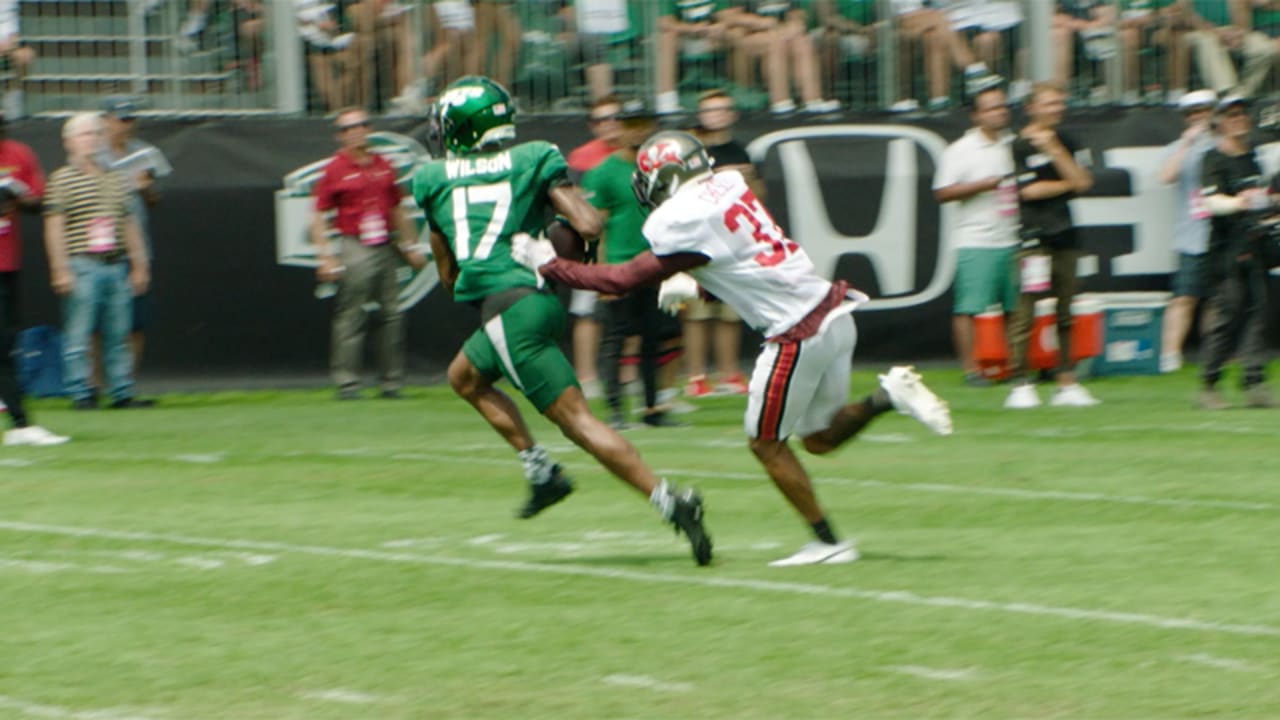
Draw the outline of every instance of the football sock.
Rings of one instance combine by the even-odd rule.
[[[658,509],[664,520],[670,520],[674,507],[675,497],[670,486],[664,478],[653,490],[649,498],[651,505]]]
[[[883,388],[878,388],[866,397],[864,402],[873,414],[880,414],[892,410],[894,407],[891,399],[887,391]]]
[[[811,524],[811,526],[817,538],[823,542],[829,544],[837,544],[838,540],[825,518]]]
[[[548,482],[552,477],[553,464],[545,450],[542,446],[536,444],[532,447],[518,453],[522,462],[525,476],[531,484],[540,484]]]

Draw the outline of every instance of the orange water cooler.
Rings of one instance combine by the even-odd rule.
[[[1003,313],[998,310],[990,310],[974,317],[974,352],[977,363],[984,376],[993,380],[1007,378],[1009,355],[1005,334]],[[1088,294],[1073,298],[1072,309],[1071,358],[1077,362],[1101,355],[1103,343],[1103,304]],[[1056,325],[1056,298],[1047,298],[1036,302],[1027,357],[1028,366],[1032,369],[1051,369],[1057,366],[1059,350]]]

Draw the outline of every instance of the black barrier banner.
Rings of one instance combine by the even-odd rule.
[[[251,373],[273,375],[322,372],[327,364],[330,306],[314,297],[314,273],[297,223],[306,223],[308,176],[337,147],[331,123],[316,119],[239,119],[208,121],[142,121],[138,135],[160,147],[176,170],[161,187],[162,199],[152,213],[154,318],[148,341],[147,368],[178,374]],[[766,204],[789,234],[804,247],[824,274],[845,278],[874,298],[859,315],[859,359],[917,359],[950,357],[951,282],[956,260],[949,244],[951,209],[932,200],[931,181],[941,150],[968,128],[967,116],[957,114],[903,121],[893,116],[846,117],[821,123],[803,119],[747,118],[737,130],[766,179]],[[1072,205],[1088,255],[1082,264],[1083,291],[1165,290],[1175,263],[1170,234],[1177,197],[1156,179],[1163,145],[1177,138],[1181,125],[1175,112],[1164,109],[1104,110],[1074,113],[1065,125],[1092,151],[1095,188]],[[451,302],[431,273],[414,277],[406,272],[402,302],[407,309],[411,370],[438,373],[478,322],[474,311]],[[25,249],[24,307],[27,324],[58,323],[59,307],[49,287],[38,217],[24,216],[22,227]],[[412,121],[377,121],[381,150],[391,155],[403,181],[426,154],[423,124]],[[48,173],[63,163],[59,122],[34,120],[10,125],[9,135],[34,147]],[[551,140],[567,151],[589,138],[582,118],[538,117],[519,123],[520,138]],[[1280,142],[1260,148],[1264,169],[1280,168]]]

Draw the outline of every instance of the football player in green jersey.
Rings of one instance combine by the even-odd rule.
[[[554,145],[539,140],[515,145],[514,106],[508,91],[488,78],[471,76],[454,81],[438,99],[435,111],[446,156],[423,165],[413,177],[412,191],[430,226],[430,239],[442,283],[452,291],[455,301],[473,304],[480,309],[482,327],[469,337],[447,370],[450,383],[520,455],[532,493],[518,516],[528,518],[566,497],[574,488],[562,469],[533,438],[514,401],[493,384],[503,376],[572,441],[588,452],[612,473],[647,495],[666,520],[687,535],[699,566],[711,562],[711,542],[702,525],[702,499],[692,490],[677,491],[652,473],[628,441],[592,415],[560,344],[566,314],[557,297],[546,289],[537,275],[511,258],[511,239],[518,234],[539,235],[552,209],[583,236],[595,237],[602,231],[599,216],[568,182],[566,161]]]

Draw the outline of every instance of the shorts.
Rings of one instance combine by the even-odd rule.
[[[132,302],[132,319],[131,332],[142,332],[150,328],[152,316],[152,305],[153,305],[151,293],[149,292],[140,295],[134,296]]]
[[[592,317],[595,311],[598,295],[595,291],[577,289],[573,289],[570,296],[569,313],[576,317]]]
[[[441,27],[448,30],[471,31],[475,29],[475,12],[471,4],[465,0],[437,0],[432,5]]]
[[[559,347],[565,327],[565,312],[559,300],[553,295],[546,293],[534,293],[523,298],[487,322],[464,342],[462,352],[477,370],[487,378],[506,377],[542,414],[568,387],[578,387],[574,369]]]
[[[1016,247],[1002,248],[960,248],[957,252],[957,267],[954,285],[953,315],[976,315],[984,312],[993,304],[1000,304],[1006,313],[1016,309],[1019,287],[1016,274],[1013,270]]]
[[[857,332],[853,318],[846,314],[831,319],[827,327],[816,334],[797,343],[765,343],[756,361],[749,385],[748,405],[744,420],[744,429],[749,437],[767,440],[783,440],[793,435],[804,437],[826,429],[835,415],[848,401],[852,356],[856,346]]]
[[[1179,252],[1178,257],[1178,265],[1172,280],[1172,289],[1174,297],[1186,297],[1203,298],[1208,295],[1208,279],[1207,274],[1208,254],[1195,255]]]
[[[702,298],[696,298],[688,302],[685,320],[690,321],[718,320],[724,322],[739,322],[740,318],[728,304],[717,301],[709,301]]]

